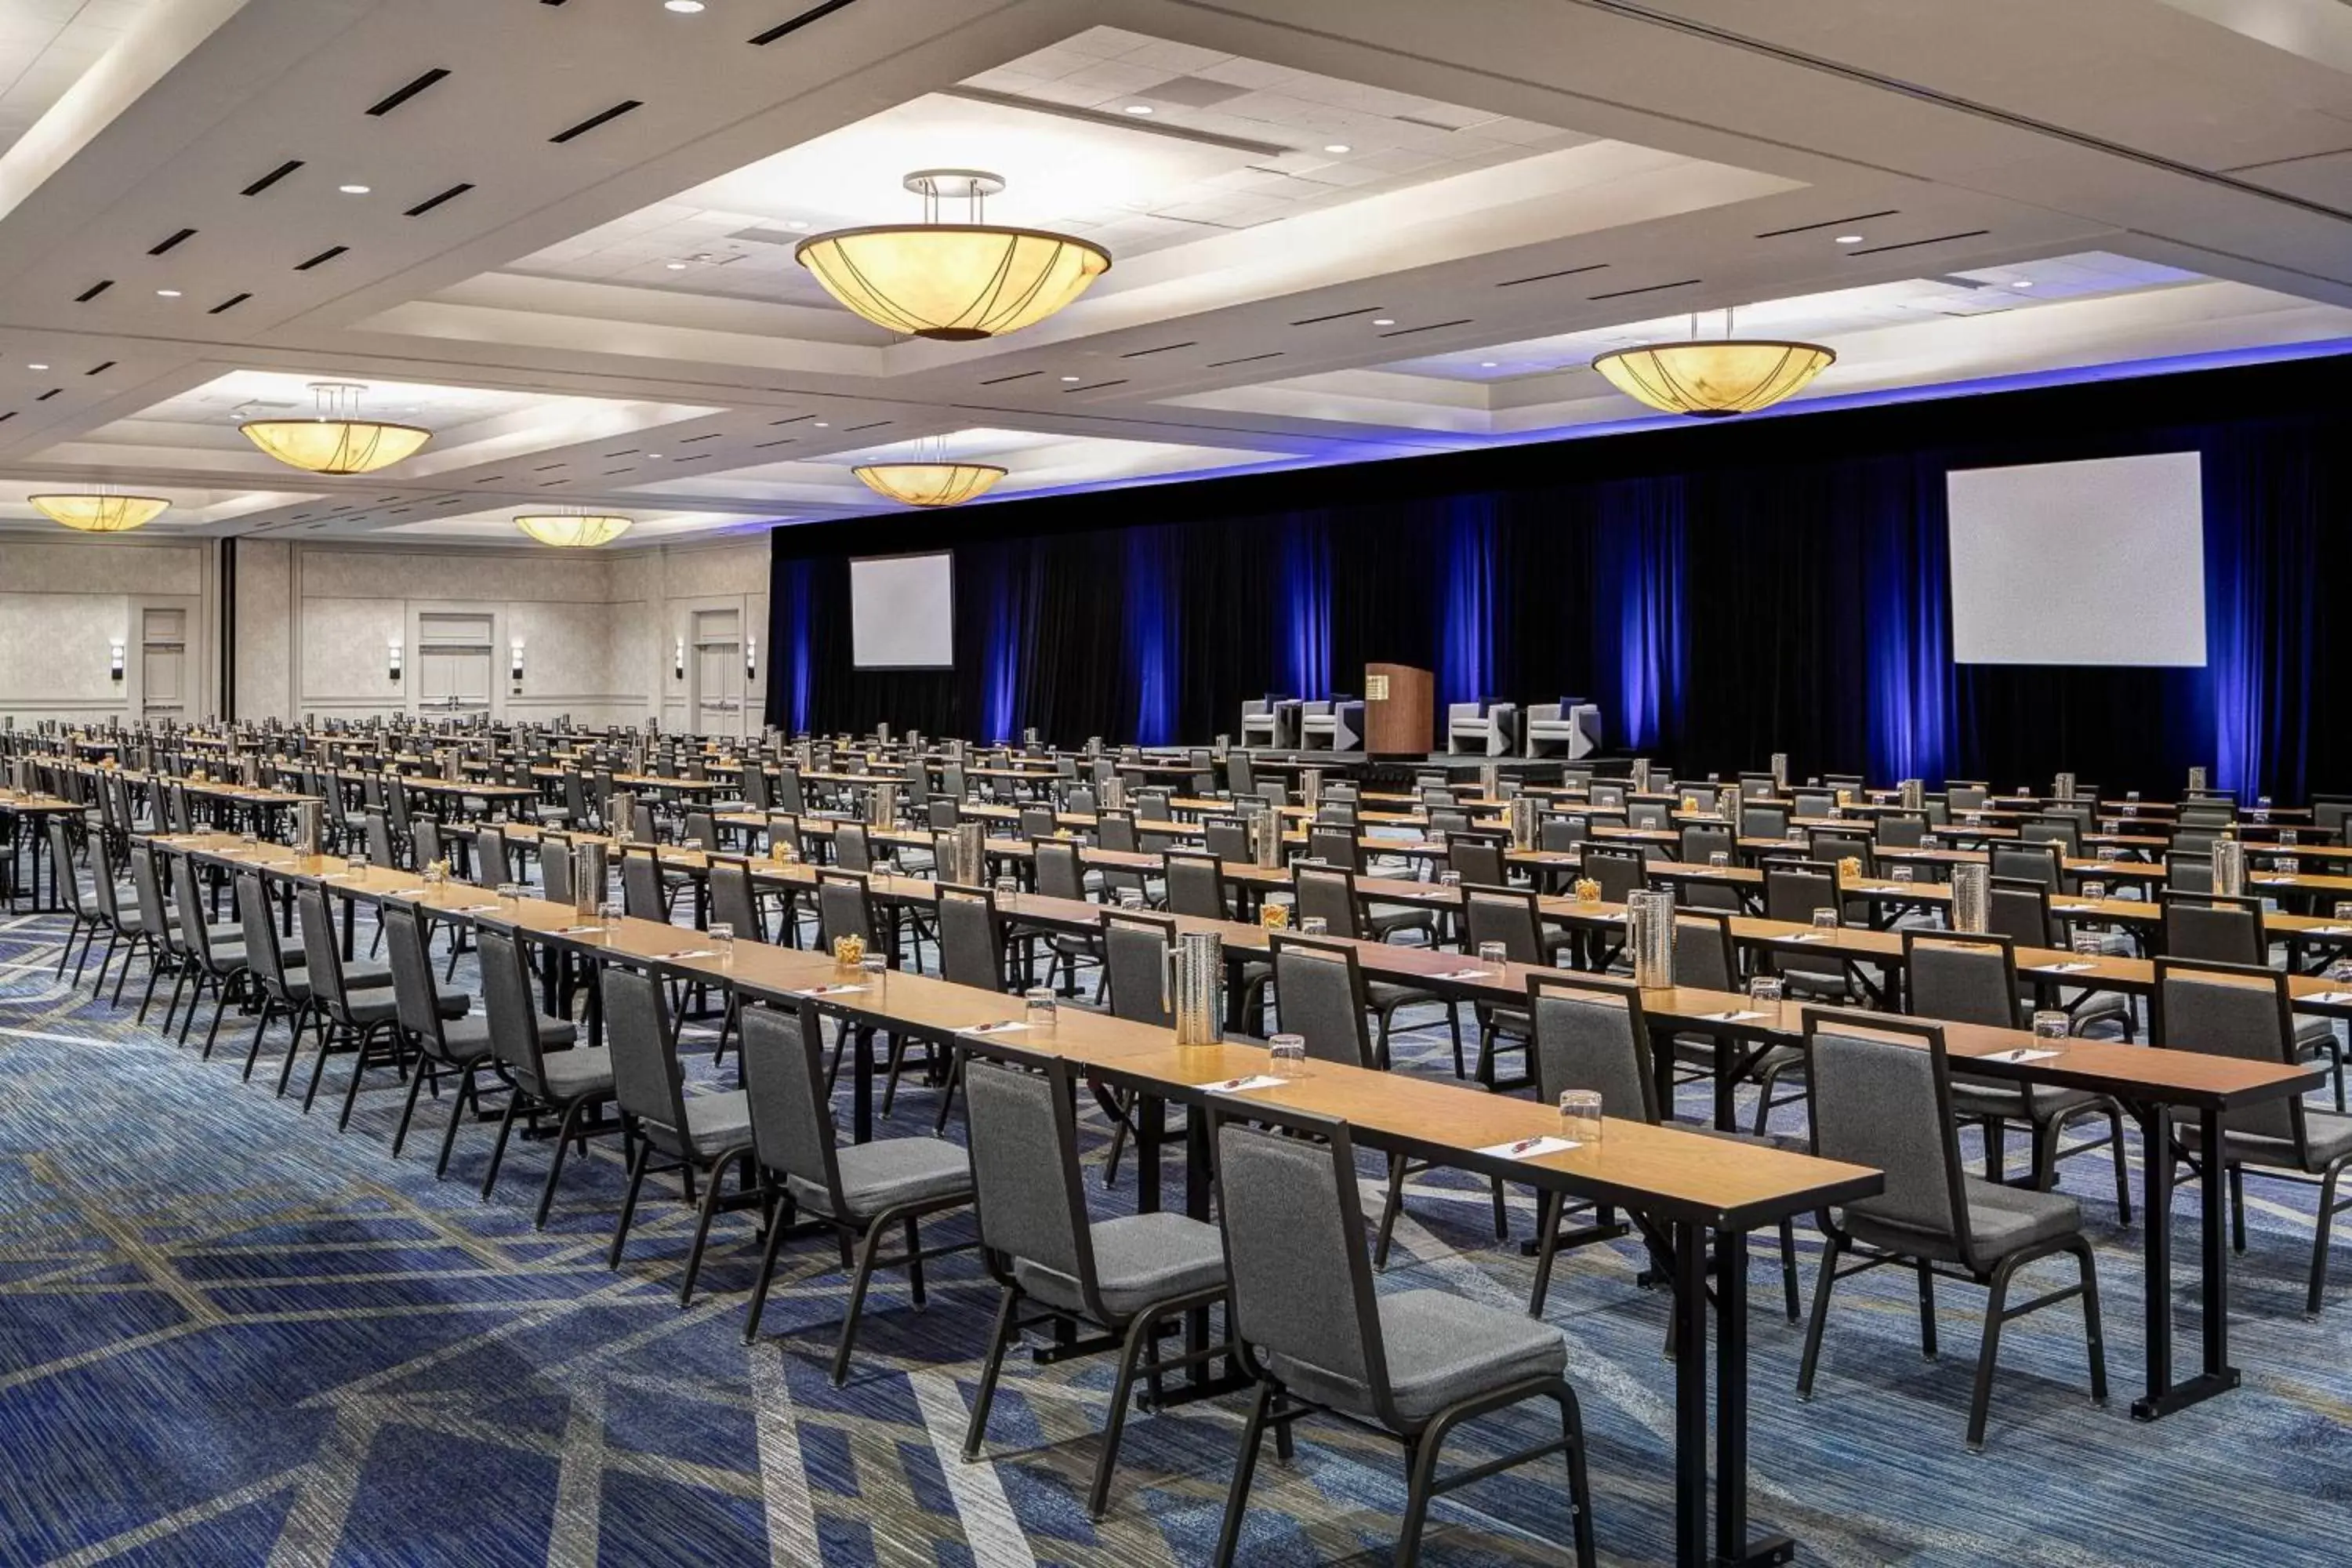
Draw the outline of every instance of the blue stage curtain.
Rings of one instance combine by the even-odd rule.
[[[1312,512],[1286,515],[1273,525],[1278,541],[1275,595],[1276,656],[1284,694],[1320,701],[1332,694],[1332,560],[1328,513]]]
[[[1496,583],[1497,530],[1495,500],[1491,495],[1476,494],[1452,499],[1441,509],[1436,524],[1440,592],[1438,683],[1441,704],[1484,701],[1502,696],[1496,689],[1496,649],[1504,634],[1506,613]]]
[[[769,639],[771,664],[770,721],[797,734],[809,729],[814,672],[811,604],[815,563],[803,559],[780,563],[773,578]]]
[[[1165,527],[1130,530],[1127,535],[1125,600],[1126,663],[1133,686],[1133,726],[1130,731],[1140,745],[1164,745],[1177,742],[1177,709],[1181,673],[1181,644],[1178,627],[1181,569],[1176,552],[1178,530]]]
[[[1678,476],[1605,483],[1596,487],[1591,603],[1600,664],[1606,685],[1595,692],[1562,691],[1557,696],[1589,696],[1603,708],[1604,724],[1615,729],[1610,742],[1636,750],[1675,746],[1680,736],[1687,639],[1684,598],[1686,506],[1685,487]]]
[[[1945,778],[1952,752],[1955,681],[1948,613],[1948,532],[1943,466],[1895,458],[1847,465],[1840,479],[1846,500],[1856,511],[1863,553],[1863,592],[1850,611],[1863,622],[1866,655],[1868,776],[1885,783],[1915,778],[1932,783]]]
[[[2266,795],[2300,801],[2314,784],[2311,774],[2315,688],[2326,662],[2319,588],[2324,562],[2342,560],[2342,548],[2326,536],[2341,534],[2345,489],[2337,421],[2279,420],[2212,432],[2204,443],[2208,641],[2213,783],[2249,800]],[[2340,789],[2352,782],[2339,777],[2317,784]]]

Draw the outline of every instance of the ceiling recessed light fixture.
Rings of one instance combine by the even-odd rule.
[[[2018,289],[2030,289],[2035,286],[2032,279],[2019,279],[2012,282],[2011,287]]]
[[[415,453],[431,439],[433,432],[422,427],[361,418],[358,401],[366,389],[362,384],[323,382],[310,384],[319,409],[315,417],[249,420],[238,428],[266,454],[290,467],[315,473],[343,474],[369,472],[383,468]]]
[[[1841,246],[1853,246],[1864,243],[1865,237],[1858,234],[1851,234],[1835,237],[1834,243]]]
[[[813,427],[822,429],[830,427],[829,422],[822,421],[815,421]]]
[[[46,363],[31,363],[26,367],[32,371],[38,372],[47,371],[51,367]]]
[[[1387,327],[1395,325],[1394,318],[1376,318],[1371,321],[1370,324],[1376,327]]]
[[[1769,340],[1741,340],[1733,336],[1733,312],[1727,309],[1724,339],[1698,340],[1694,313],[1690,341],[1655,343],[1606,353],[1591,361],[1592,367],[1623,393],[1659,411],[1705,417],[1719,417],[1763,409],[1795,395],[1836,361],[1834,352],[1818,344]]]
[[[171,289],[160,289],[156,290],[157,297],[173,299],[182,297],[182,290]]]
[[[1075,374],[1066,374],[1059,377],[1063,383],[1077,383],[1083,380],[1081,376]],[[35,366],[34,369],[44,369],[44,366]]]
[[[1135,116],[1150,116],[1155,112],[1154,107],[1147,104],[1131,104],[1125,107],[1125,113]]]
[[[872,323],[900,333],[940,341],[974,341],[1009,333],[1052,315],[1077,298],[1112,262],[1108,251],[1088,242],[1052,232],[986,225],[983,200],[1005,188],[1002,176],[975,169],[917,170],[902,183],[925,202],[923,223],[853,228],[819,234],[798,244],[793,256],[838,302]],[[955,225],[940,221],[940,205],[954,198],[967,201],[971,221]]]
[[[1480,362],[1480,368],[1497,368],[1497,362]]]
[[[1333,143],[1325,145],[1323,150],[1326,153],[1334,154],[1346,154],[1352,152],[1352,148],[1349,144],[1342,143]]]
[[[672,261],[666,264],[668,270],[683,270],[688,268],[688,263],[682,261]]]
[[[352,195],[363,195],[371,193],[371,187],[362,184],[346,184],[338,187],[341,194]]]
[[[665,0],[664,9],[673,13],[684,15],[700,14],[706,7],[704,0]]]
[[[786,221],[784,226],[789,229],[796,231],[803,231],[811,226],[808,220],[791,219]]]

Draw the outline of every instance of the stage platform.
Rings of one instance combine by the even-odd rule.
[[[1287,773],[1302,767],[1321,767],[1335,776],[1407,779],[1413,773],[1441,771],[1454,776],[1475,776],[1481,767],[1491,760],[1504,776],[1519,778],[1530,783],[1558,783],[1566,759],[1558,756],[1537,758],[1437,753],[1422,756],[1370,756],[1362,752],[1260,748],[1234,748],[1245,752],[1256,768]],[[1591,767],[1597,777],[1622,777],[1629,772],[1631,758],[1596,754],[1578,765]]]

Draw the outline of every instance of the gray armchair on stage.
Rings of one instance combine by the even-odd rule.
[[[1327,750],[1339,753],[1361,749],[1365,703],[1360,699],[1336,698],[1328,700],[1304,702],[1300,707],[1298,749],[1308,751]]]
[[[1451,754],[1510,755],[1516,748],[1518,712],[1516,704],[1506,702],[1473,702],[1452,703],[1448,705],[1447,750]]]
[[[1296,745],[1299,705],[1295,700],[1271,695],[1262,699],[1246,700],[1243,704],[1240,732],[1242,746],[1286,749]]]
[[[1601,715],[1599,706],[1580,698],[1564,698],[1559,703],[1530,705],[1526,713],[1525,754],[1531,758],[1560,752],[1570,762],[1583,760],[1599,750],[1601,742]]]

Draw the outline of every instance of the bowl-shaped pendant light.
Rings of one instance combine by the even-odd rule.
[[[856,478],[879,495],[905,504],[933,508],[955,506],[985,493],[1008,475],[1005,468],[994,465],[950,461],[911,461],[858,466],[852,469]]]
[[[919,224],[852,228],[814,236],[797,246],[794,256],[837,301],[869,321],[895,332],[942,341],[971,341],[1003,335],[1047,318],[1073,301],[1112,264],[1108,252],[1084,240],[1044,231],[988,225],[980,221],[983,199],[1004,189],[1003,178],[982,171],[929,170],[908,174],[904,184],[925,200],[925,221]],[[959,224],[938,221],[940,201],[967,200],[973,221]]]
[[[1591,365],[1620,390],[1659,411],[1701,417],[1718,417],[1761,410],[1799,393],[1836,360],[1833,350],[1802,342],[1738,338],[1733,335],[1733,312],[1726,310],[1723,339],[1698,340],[1695,315],[1690,341],[1654,343],[1603,353]]]
[[[624,516],[579,514],[527,514],[514,517],[513,521],[520,531],[541,543],[560,548],[592,548],[610,542],[632,528],[634,520]]]
[[[432,438],[433,432],[419,427],[361,417],[358,400],[366,388],[353,384],[315,383],[310,388],[318,398],[319,411],[313,417],[259,419],[242,423],[238,428],[264,452],[289,467],[310,472],[339,475],[377,471],[415,453]]]
[[[56,522],[79,531],[94,533],[126,532],[144,525],[165,512],[173,502],[163,498],[90,492],[36,494],[27,498],[28,503]]]

